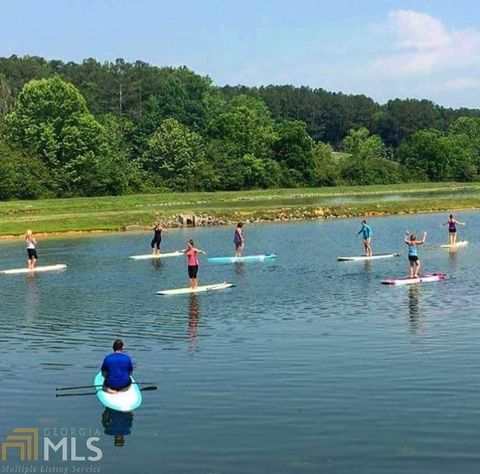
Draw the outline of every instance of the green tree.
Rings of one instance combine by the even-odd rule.
[[[480,119],[475,117],[465,117],[459,117],[449,128],[449,136],[453,138],[457,143],[461,143],[461,145],[464,149],[469,150],[472,155],[472,162],[479,173],[480,171]]]
[[[28,156],[0,141],[0,200],[17,199],[35,199],[41,197],[45,197],[49,195],[49,173],[42,161],[38,158],[33,156]]]
[[[307,133],[305,123],[298,121],[283,121],[276,126],[277,140],[273,143],[272,147],[274,154],[274,158],[287,169],[290,180],[295,176],[298,177],[294,181],[286,184],[295,186],[312,185],[315,183],[315,167],[314,142]]]
[[[474,161],[474,157],[471,150],[464,146],[464,140],[462,136],[447,136],[435,130],[427,130],[417,132],[411,136],[408,140],[401,144],[397,152],[398,159],[420,180],[425,179],[433,181],[447,181],[451,180],[468,181],[477,179],[477,171]]]
[[[100,160],[109,153],[105,130],[88,111],[85,101],[77,89],[58,77],[32,81],[25,86],[15,102],[14,110],[5,117],[5,135],[10,142],[40,157],[54,174],[59,194],[90,194]]]
[[[333,148],[328,144],[319,142],[315,144],[314,152],[315,166],[314,170],[315,182],[315,186],[335,186],[341,184],[340,167],[340,163],[347,155],[338,153],[334,155]]]
[[[272,154],[271,146],[277,138],[274,129],[274,124],[267,107],[263,101],[251,97],[239,95],[233,98],[226,106],[225,110],[212,120],[208,127],[207,133],[211,139],[221,140],[227,143],[231,159],[240,158],[246,155],[250,155],[260,158],[270,158]]]
[[[365,128],[361,128],[357,130],[352,129],[342,142],[342,149],[349,155],[341,162],[340,177],[346,184],[353,185],[386,184],[397,183],[402,181],[403,171],[401,166],[397,163],[385,158],[386,154],[385,146],[378,135],[370,135],[369,131]]]
[[[343,151],[352,155],[354,160],[367,160],[375,158],[381,158],[385,156],[385,147],[380,137],[376,135],[371,135],[367,128],[360,128],[359,130],[351,129],[348,134],[341,143],[341,147]]]
[[[348,157],[341,165],[340,174],[342,180],[345,184],[352,185],[392,184],[402,182],[404,174],[400,164],[384,158],[372,158],[368,160],[358,161],[352,159],[352,157]]]
[[[440,107],[427,100],[405,99],[406,100],[397,99],[387,102],[375,115],[375,130],[381,137],[384,142],[389,146],[397,147],[401,141],[410,136],[418,130],[435,129],[445,131],[447,126],[443,111]]]
[[[13,103],[13,93],[7,78],[2,74],[0,72],[0,120],[2,120],[2,117],[12,110]]]
[[[148,148],[140,160],[146,171],[159,179],[159,184],[174,190],[185,191],[195,187],[195,178],[199,167],[202,163],[204,154],[202,140],[200,135],[190,130],[175,119],[168,119],[163,121],[158,129],[148,141]]]

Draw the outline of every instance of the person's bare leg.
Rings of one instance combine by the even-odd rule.
[[[409,262],[409,268],[410,278],[414,278],[414,263],[416,262],[411,262],[413,261]]]
[[[367,242],[367,256],[370,257],[372,256],[372,253],[371,242],[369,239]]]
[[[190,288],[193,289],[195,288],[195,280],[197,279],[193,278],[190,278]]]
[[[419,273],[421,264],[419,260],[418,259],[416,263],[415,261],[415,267],[414,278],[417,278]]]
[[[456,233],[452,233],[452,236],[453,242],[451,243],[455,244],[456,242],[457,237],[457,233],[455,232]]]
[[[34,269],[36,265],[37,261],[37,259],[35,258],[33,259],[32,260],[32,269]]]
[[[103,388],[103,392],[104,391],[107,393],[112,394],[116,394],[118,391],[105,386],[104,384]]]

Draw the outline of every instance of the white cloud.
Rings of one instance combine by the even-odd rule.
[[[445,85],[445,89],[450,90],[457,90],[462,89],[475,88],[480,87],[480,80],[473,78],[468,77],[470,78],[459,78],[454,80],[448,81]]]
[[[393,52],[377,59],[374,64],[375,69],[387,75],[409,75],[428,74],[438,71],[450,70],[468,67],[480,63],[480,33],[475,29],[450,30],[439,20],[427,14],[409,10],[398,10],[390,12],[385,30],[394,36]]]

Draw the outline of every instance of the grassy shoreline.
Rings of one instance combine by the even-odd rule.
[[[190,213],[210,218],[214,225],[231,224],[241,221],[253,223],[368,216],[428,212],[447,212],[453,209],[460,210],[480,209],[480,183],[414,183],[397,185],[263,190],[253,191],[206,193],[171,193],[90,198],[52,199],[33,201],[16,201],[0,202],[0,239],[19,238],[28,227],[38,234],[57,235],[84,233],[113,232],[128,230],[140,230],[149,226],[158,218],[168,227],[180,227],[177,215]]]

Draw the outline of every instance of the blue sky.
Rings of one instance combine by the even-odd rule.
[[[38,55],[50,58],[79,61],[87,57],[111,61],[119,57],[132,61],[140,59],[155,65],[185,65],[199,73],[209,75],[216,84],[242,84],[251,85],[284,84],[305,85],[349,93],[363,93],[381,102],[398,97],[427,98],[446,106],[480,107],[480,10],[476,1],[470,0],[447,1],[341,0],[175,0],[35,0],[9,1],[3,0],[0,11],[0,55]]]

